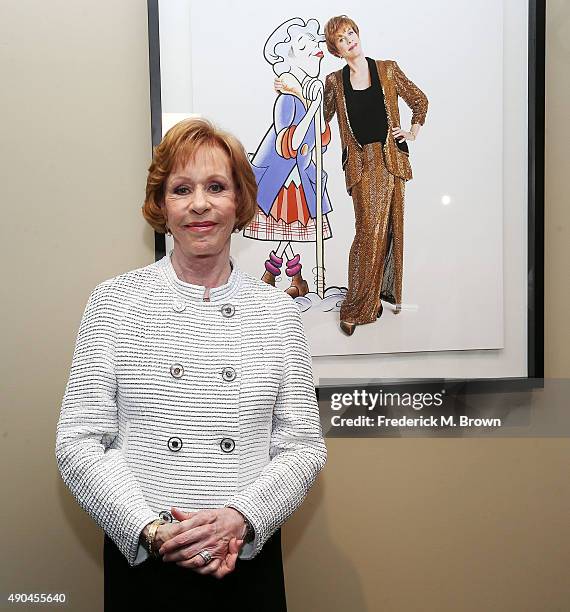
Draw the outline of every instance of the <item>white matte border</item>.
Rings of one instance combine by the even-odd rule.
[[[504,145],[503,157],[504,277],[504,308],[508,315],[504,319],[504,349],[425,352],[401,354],[314,357],[315,378],[346,376],[348,365],[354,376],[365,377],[483,377],[526,376],[527,359],[526,323],[527,289],[526,267],[527,181],[527,26],[528,22],[527,5],[513,0],[503,0],[504,17],[503,82],[504,100],[501,119]],[[184,112],[182,108],[167,108],[169,97],[163,93],[163,111]],[[162,32],[162,10],[165,3],[161,1],[161,47],[163,70],[165,53]],[[459,148],[466,145],[461,139],[461,131],[456,128],[454,136]],[[174,2],[185,11],[189,5],[181,0]],[[445,310],[446,302],[442,298],[441,308]],[[417,181],[417,160],[414,167]],[[418,84],[423,85],[421,78],[417,77]],[[181,104],[193,102],[189,98]],[[312,344],[311,330],[307,329]],[[287,15],[293,14],[287,7]],[[327,14],[334,13],[331,7]],[[397,59],[402,63],[401,54]],[[189,21],[179,20],[179,24]]]

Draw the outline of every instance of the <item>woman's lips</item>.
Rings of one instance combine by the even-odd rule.
[[[318,52],[314,54],[315,56],[320,58],[324,57],[324,53],[322,51],[318,51]]]
[[[190,231],[197,232],[205,232],[213,228],[216,224],[212,222],[195,222],[197,223],[192,223],[184,226],[184,228]]]
[[[357,43],[355,43],[349,47],[349,51],[352,51],[357,45]]]

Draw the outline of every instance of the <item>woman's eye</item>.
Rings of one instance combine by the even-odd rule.
[[[177,195],[186,195],[190,193],[190,191],[188,188],[188,187],[183,186],[179,186],[174,189],[174,193]]]
[[[212,191],[214,193],[221,193],[224,189],[223,185],[222,185],[218,183],[214,183],[210,185],[210,191]]]

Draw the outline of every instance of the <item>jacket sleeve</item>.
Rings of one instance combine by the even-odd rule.
[[[412,117],[411,124],[417,124],[424,125],[428,107],[428,100],[425,94],[410,80],[406,76],[395,61],[393,61],[393,76],[395,83],[397,93],[405,102],[412,111]]]
[[[295,108],[294,97],[291,95],[286,95],[280,94],[277,99],[274,106],[274,126],[276,133],[276,142],[275,146],[277,154],[286,159],[295,158],[298,152],[292,146],[292,140],[294,132],[297,126],[294,122],[295,116]]]
[[[120,304],[118,299],[113,299],[110,292],[112,280],[96,286],[90,297],[81,322],[73,357],[69,379],[63,400],[56,436],[56,457],[59,470],[64,481],[78,502],[117,545],[130,564],[134,565],[138,550],[140,533],[145,525],[157,517],[147,504],[119,449],[112,446],[118,432],[118,423],[116,397],[117,383],[115,372],[115,346]],[[144,558],[140,554],[137,563]]]
[[[335,79],[334,73],[328,74],[325,80],[324,99],[324,117],[327,124],[331,121],[336,111],[335,83],[334,79]]]
[[[241,558],[248,559],[258,554],[266,541],[291,515],[301,504],[326,460],[326,449],[321,429],[312,372],[312,362],[299,310],[294,301],[288,298],[276,322],[283,334],[282,339],[284,350],[283,374],[273,412],[272,428],[270,442],[270,460],[256,480],[229,500],[226,506],[235,508],[246,517],[254,529],[255,537],[253,541],[244,545],[240,554]]]

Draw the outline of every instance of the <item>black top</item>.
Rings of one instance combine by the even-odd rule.
[[[371,83],[370,87],[364,90],[353,90],[350,80],[350,70],[347,64],[343,69],[343,83],[347,112],[351,128],[357,141],[362,145],[378,142],[385,144],[388,131],[388,123],[384,97],[375,60],[367,57],[369,71]],[[405,140],[401,142],[396,141],[397,147],[408,154],[408,147]]]
[[[343,81],[348,117],[352,130],[359,144],[363,145],[375,142],[386,143],[388,124],[384,98],[375,61],[367,57],[371,86],[363,90],[354,90],[350,81],[350,70],[347,64],[343,69]]]

